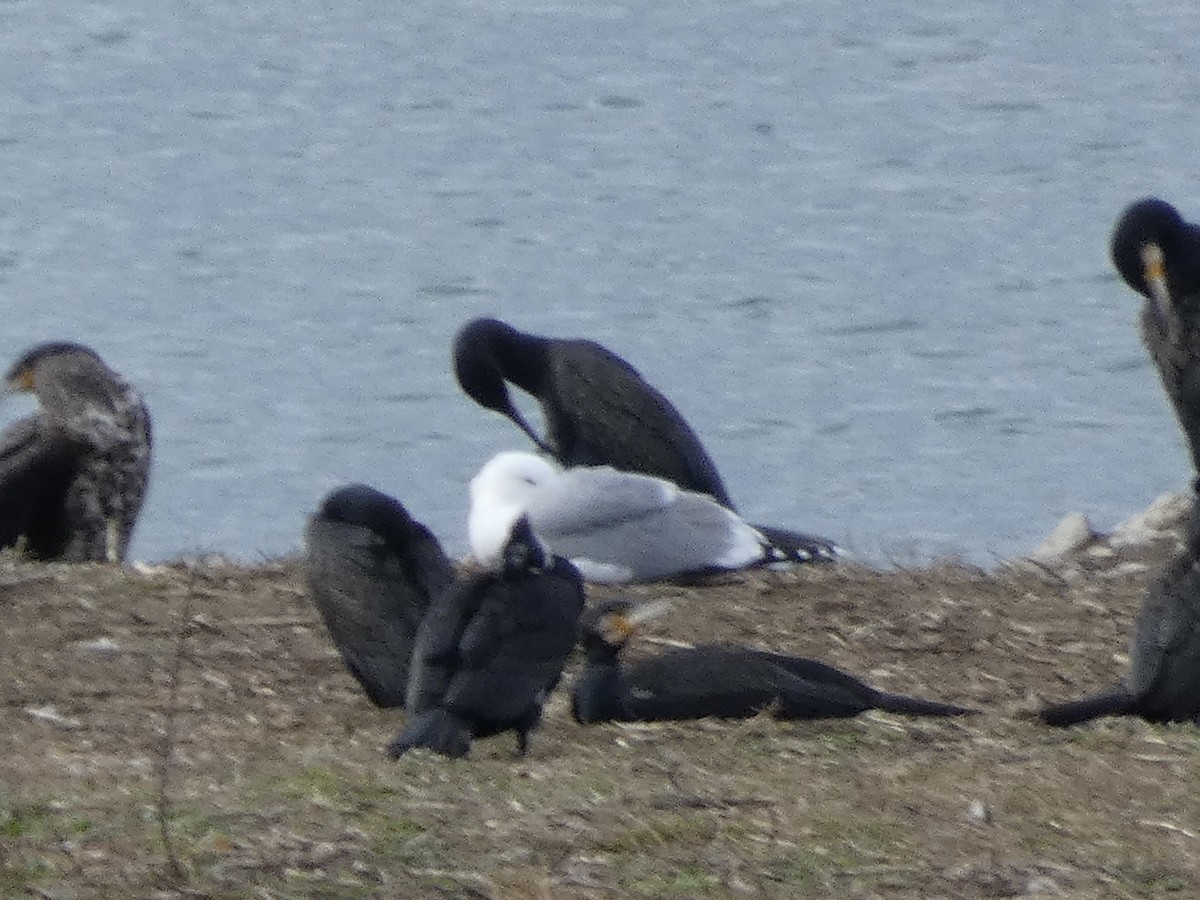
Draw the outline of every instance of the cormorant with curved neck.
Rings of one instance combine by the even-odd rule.
[[[1194,467],[1200,470],[1200,371],[1200,227],[1184,220],[1176,208],[1157,198],[1147,198],[1131,204],[1119,218],[1112,235],[1110,249],[1114,266],[1128,285],[1146,298],[1140,314],[1141,336],[1188,441]]]
[[[690,720],[704,717],[747,718],[767,710],[777,719],[849,718],[871,709],[921,716],[957,716],[977,712],[965,707],[882,692],[843,671],[814,660],[737,646],[707,645],[669,650],[657,655],[622,663],[621,652],[639,624],[662,609],[653,603],[639,608],[628,600],[616,599],[588,608],[581,621],[581,643],[586,655],[585,667],[573,687],[572,712],[578,722]]]
[[[1195,468],[1200,472],[1200,228],[1183,220],[1177,209],[1162,200],[1150,198],[1135,202],[1124,211],[1113,232],[1110,249],[1114,264],[1127,284],[1147,298],[1140,315],[1142,337],[1187,440]],[[1129,670],[1123,682],[1099,694],[1043,708],[1038,714],[1048,725],[1068,726],[1106,715],[1134,715],[1152,722],[1195,721],[1200,717],[1200,513],[1194,503],[1185,526],[1184,544],[1148,588],[1131,637]]]
[[[151,418],[139,392],[89,348],[73,342],[55,341],[38,344],[22,354],[3,376],[7,392],[32,392],[40,403],[38,412],[11,423],[0,436],[0,548],[21,544],[31,558],[43,560],[124,562],[149,481],[152,440]]]
[[[512,730],[516,733],[519,754],[527,753],[529,733],[539,724],[544,703],[556,686],[576,640],[578,619],[584,605],[583,578],[567,560],[550,555],[535,537],[527,519],[521,518],[513,525],[500,562],[489,570],[464,574],[429,608],[418,635],[409,676],[407,702],[410,718],[388,747],[388,754],[395,759],[414,747],[424,747],[454,758],[468,755],[472,738],[486,737]]]
[[[305,533],[304,572],[308,589],[345,664],[375,705],[386,708],[404,706],[413,642],[430,603],[447,589],[454,578],[454,567],[435,536],[422,524],[411,517],[400,501],[364,484],[351,484],[330,492],[309,520]]]
[[[609,465],[618,470],[652,475],[669,481],[683,489],[709,495],[728,509],[737,510],[714,464],[697,435],[676,408],[623,358],[591,340],[548,338],[526,333],[491,317],[469,321],[456,335],[453,350],[454,369],[460,387],[476,402],[511,419],[541,449],[566,467]],[[777,527],[756,525],[785,554],[804,561],[834,561],[840,550],[829,540]],[[541,408],[547,429],[542,439],[514,405],[506,381],[534,396]]]

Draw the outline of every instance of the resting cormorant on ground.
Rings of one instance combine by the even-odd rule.
[[[504,451],[485,464],[471,482],[468,532],[473,554],[484,562],[498,560],[512,522],[526,514],[536,534],[577,566],[587,580],[601,584],[659,580],[689,575],[732,570],[774,562],[801,561],[774,547],[762,533],[705,494],[683,491],[670,482],[647,475],[619,471],[607,466],[559,469],[539,455]]]
[[[1124,682],[1106,691],[1082,699],[1043,708],[1038,714],[1048,725],[1068,726],[1106,715],[1137,715],[1151,722],[1200,721],[1200,520],[1200,510],[1194,509],[1189,516],[1185,548],[1169,561],[1164,571],[1149,587],[1136,621],[1131,643],[1129,669]]]
[[[707,644],[688,649],[672,649],[657,655],[622,664],[619,655],[638,624],[659,611],[617,599],[587,609],[581,620],[581,643],[586,655],[585,666],[573,689],[572,708],[575,719],[584,724],[600,722],[685,720],[707,717],[746,718],[767,710],[777,719],[846,718],[871,709],[922,716],[950,716],[970,714],[977,710],[879,691],[843,671],[814,660],[740,647]]]
[[[1142,338],[1187,438],[1194,466],[1200,471],[1200,339],[1200,227],[1185,221],[1174,207],[1164,201],[1152,198],[1139,201],[1127,208],[1115,226],[1111,241],[1111,256],[1116,269],[1128,285],[1147,299],[1141,310],[1140,321]]]
[[[403,706],[414,639],[428,607],[454,580],[454,567],[432,532],[411,517],[400,502],[366,485],[356,484],[332,490],[309,520],[305,534],[304,570],[309,591],[345,664],[375,705],[386,708]]]
[[[455,375],[463,391],[483,407],[503,414],[521,428],[540,449],[556,458],[564,467],[608,465],[622,471],[642,473],[670,481],[683,489],[709,495],[726,508],[737,510],[711,458],[680,412],[626,361],[599,344],[588,340],[547,338],[525,333],[495,319],[483,318],[469,322],[457,334],[453,350]],[[827,540],[779,528],[756,526],[792,558],[827,562],[838,557],[837,547]],[[542,407],[547,436],[542,440],[512,402],[506,381],[532,395]]]
[[[89,348],[70,342],[47,342],[27,350],[10,368],[4,378],[7,392],[32,392],[40,404],[39,412],[11,423],[0,436],[0,547],[22,544],[31,558],[46,560],[124,562],[148,483],[151,460],[151,418],[139,392]]]
[[[454,758],[468,755],[472,738],[486,737],[511,730],[516,733],[520,755],[526,754],[529,734],[539,723],[545,701],[557,684],[576,639],[578,620],[584,604],[583,579],[567,560],[549,555],[535,537],[526,518],[514,523],[499,566],[488,571],[464,574],[431,606],[419,631],[410,672],[407,701],[410,718],[389,746],[388,754],[395,759],[413,747],[424,747]]]

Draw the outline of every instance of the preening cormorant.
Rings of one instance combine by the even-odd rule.
[[[483,318],[468,322],[456,335],[453,351],[455,375],[463,391],[480,405],[509,417],[541,449],[565,467],[607,465],[623,471],[647,474],[670,481],[683,489],[709,495],[728,509],[737,510],[714,464],[697,435],[676,408],[629,363],[600,344],[589,340],[547,338],[522,332],[497,319]],[[837,558],[839,549],[829,540],[777,527],[754,526],[768,535],[772,543],[796,560],[829,561]],[[506,381],[535,397],[545,420],[546,438],[541,438],[515,407]]]
[[[1195,468],[1200,471],[1200,364],[1200,227],[1184,220],[1175,207],[1154,197],[1136,202],[1125,210],[1114,228],[1110,247],[1113,264],[1129,286],[1146,298],[1140,313],[1141,335],[1187,439]]]
[[[646,614],[628,600],[616,599],[588,608],[581,620],[581,643],[586,655],[585,666],[573,688],[572,711],[578,722],[689,720],[706,717],[747,718],[767,710],[777,719],[846,718],[873,709],[913,715],[952,716],[977,712],[969,708],[883,692],[838,669],[814,660],[736,646],[706,645],[671,650],[627,663],[620,659],[621,650]]]
[[[399,501],[367,485],[353,484],[331,491],[308,521],[305,536],[304,570],[308,589],[348,670],[359,682],[372,702],[381,707],[404,706],[411,652],[418,628],[432,600],[444,592],[454,579],[454,567],[434,535],[424,525],[413,519]]]
[[[387,749],[393,759],[414,747],[424,747],[451,757],[467,756],[472,738],[486,737],[510,730],[516,733],[519,753],[526,754],[529,734],[539,723],[544,703],[560,679],[563,667],[575,643],[579,616],[584,604],[583,583],[578,571],[565,559],[547,554],[524,517],[514,523],[499,564],[490,570],[464,574],[432,604],[419,631],[410,672],[407,699],[409,719]]]
[[[1200,510],[1193,509],[1188,520],[1185,547],[1172,558],[1157,579],[1150,584],[1136,620],[1131,642],[1129,670],[1123,683],[1097,694],[1074,701],[1045,707],[1038,714],[1049,725],[1068,726],[1106,715],[1126,715],[1139,716],[1151,722],[1200,721]]]
[[[1200,472],[1200,228],[1183,220],[1176,209],[1163,201],[1151,197],[1130,205],[1118,220],[1111,241],[1112,260],[1127,284],[1147,298],[1140,315],[1142,337],[1190,447],[1194,467]],[[1193,506],[1185,526],[1185,544],[1148,588],[1131,637],[1129,670],[1123,683],[1090,697],[1043,708],[1038,714],[1049,725],[1068,726],[1106,715],[1137,715],[1151,722],[1196,721],[1200,715],[1200,511]],[[1193,488],[1200,488],[1200,479],[1194,479]]]
[[[45,560],[124,562],[147,487],[151,462],[151,418],[139,392],[89,348],[76,343],[57,341],[36,345],[19,357],[4,376],[6,391],[34,393],[40,406],[38,412],[13,422],[0,435],[0,547],[22,544],[29,557]]]
[[[561,470],[539,455],[512,451],[498,454],[485,464],[471,482],[468,533],[474,555],[485,562],[498,560],[512,522],[526,514],[536,534],[562,555],[568,557],[590,582],[609,583],[658,580],[701,573],[732,570],[773,562],[798,561],[773,546],[763,534],[707,495],[681,490],[671,482],[646,475],[619,471],[607,466],[583,466]]]
[[[714,464],[699,439],[675,407],[623,359],[592,340],[552,339],[524,333],[496,319],[484,318],[467,323],[456,336],[453,355],[456,377],[464,392],[481,405],[509,417],[541,448],[567,467],[602,465],[661,477],[684,488],[713,496],[722,506],[734,506]],[[505,381],[534,396],[542,409],[547,428],[544,441],[515,408]]]

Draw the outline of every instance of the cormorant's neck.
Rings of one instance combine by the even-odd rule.
[[[575,719],[582,724],[615,721],[630,721],[631,715],[625,702],[626,690],[616,652],[612,653],[610,658],[598,659],[589,651],[584,669],[578,678],[572,696],[572,712]]]
[[[517,387],[534,396],[540,396],[548,374],[548,341],[544,338],[512,330],[493,345],[493,355],[497,365],[505,378]]]

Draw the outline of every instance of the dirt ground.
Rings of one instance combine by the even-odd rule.
[[[672,612],[651,625],[635,651],[654,652],[665,641],[725,640],[811,656],[845,668],[881,688],[977,706],[977,717],[941,721],[872,713],[850,720],[784,724],[763,716],[748,721],[579,727],[571,721],[564,692],[553,697],[529,758],[516,759],[511,734],[476,743],[471,760],[449,761],[419,752],[392,763],[382,754],[402,715],[372,708],[343,669],[308,599],[293,559],[244,568],[216,561],[135,568],[28,564],[0,556],[4,722],[0,760],[0,897],[415,897],[561,900],[625,897],[1200,897],[1200,730],[1114,718],[1067,730],[1050,730],[1027,716],[1040,701],[1065,699],[1110,684],[1123,673],[1128,630],[1156,561],[1105,565],[1071,576],[1038,568],[985,571],[954,565],[882,571],[847,566],[737,575],[702,585],[640,587],[624,593],[672,600]]]

